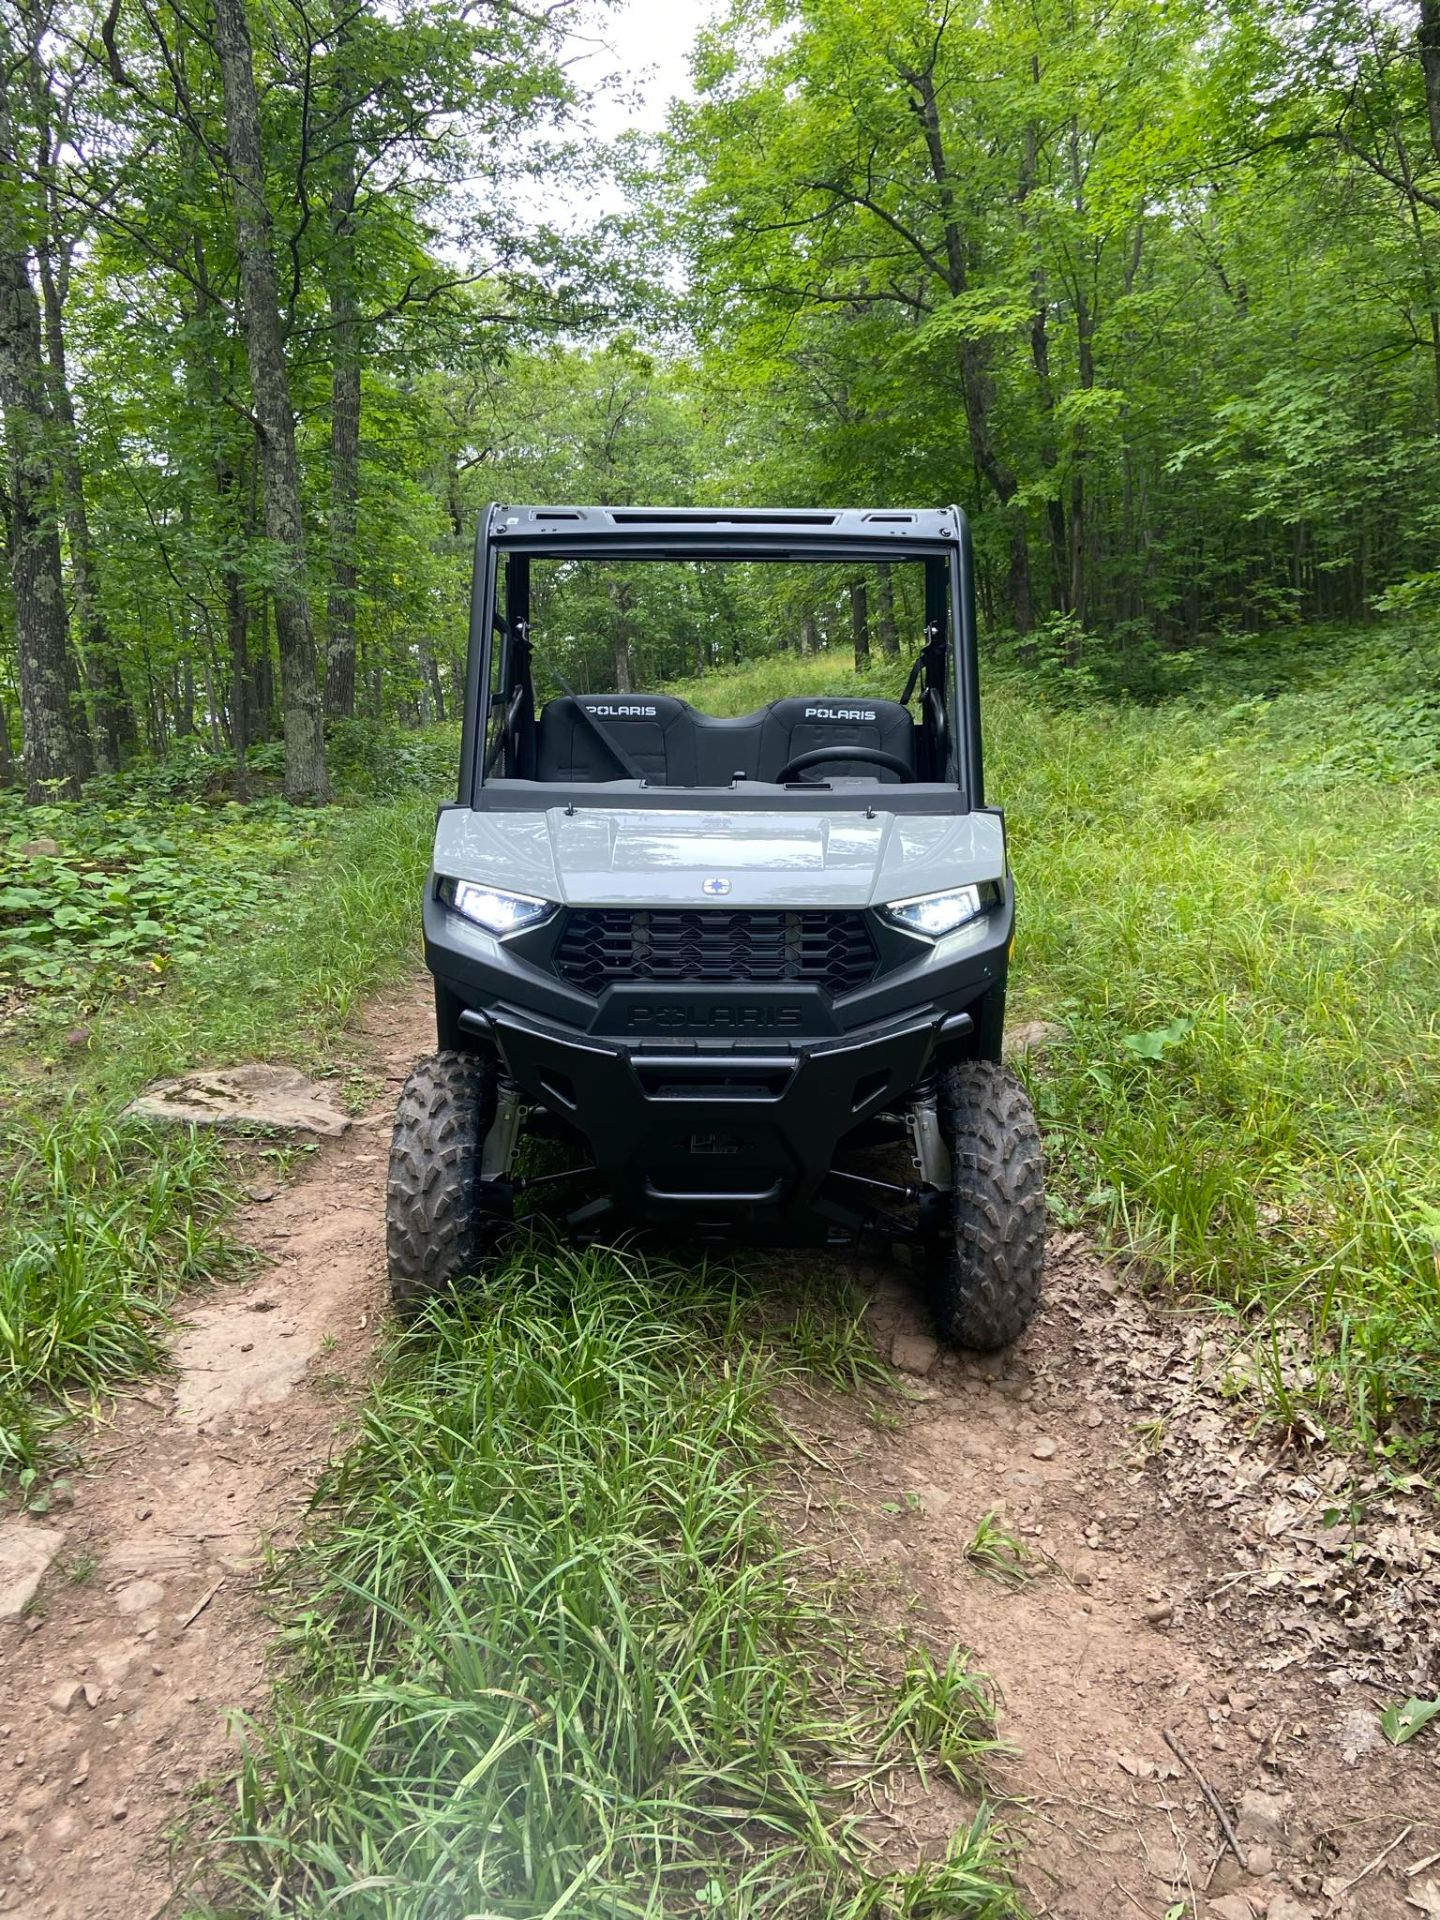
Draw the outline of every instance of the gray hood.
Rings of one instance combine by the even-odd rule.
[[[634,810],[606,807],[530,811],[445,811],[438,820],[434,872],[570,904],[604,905],[863,906],[1001,877],[1004,870],[1003,827],[993,813],[947,815],[733,810]]]

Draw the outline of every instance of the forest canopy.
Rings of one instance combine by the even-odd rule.
[[[1440,606],[1440,0],[1196,2],[745,0],[698,18],[691,96],[673,106],[667,133],[597,150],[570,54],[578,25],[603,31],[604,11],[445,0],[0,0],[0,408],[5,564],[0,610],[0,777],[39,801],[193,735],[244,769],[273,741],[290,799],[324,799],[336,727],[451,718],[460,677],[469,545],[487,499],[963,506],[973,519],[986,635],[1043,650],[1065,670],[1306,621]],[[758,575],[706,612],[706,642],[678,604],[647,672],[696,671],[758,645],[889,649],[890,627],[869,585],[835,578],[803,610],[778,604],[784,583]],[[616,678],[613,604],[600,597],[570,636],[582,685]],[[600,171],[626,210],[593,216],[581,182]]]

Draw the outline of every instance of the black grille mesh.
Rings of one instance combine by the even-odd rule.
[[[616,981],[727,982],[814,982],[836,995],[854,990],[875,978],[877,954],[866,916],[860,912],[820,910],[750,910],[593,908],[570,910],[555,954],[556,970],[567,980],[591,994]]]

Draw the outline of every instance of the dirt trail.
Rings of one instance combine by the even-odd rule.
[[[1306,1919],[1440,1915],[1440,1741],[1393,1748],[1381,1736],[1377,1707],[1417,1688],[1435,1694],[1440,1551],[1431,1508],[1377,1485],[1357,1463],[1251,1436],[1203,1320],[1161,1313],[1118,1285],[1076,1234],[1053,1242],[1045,1312],[1015,1352],[991,1364],[934,1352],[912,1293],[892,1276],[874,1276],[871,1320],[882,1346],[915,1369],[893,1430],[840,1397],[791,1409],[830,1465],[795,1528],[842,1571],[860,1562],[889,1594],[891,1623],[907,1625],[939,1653],[966,1647],[1000,1690],[999,1734],[1015,1751],[996,1771],[1024,1843],[1020,1871],[1035,1914],[1061,1920]],[[943,1791],[877,1810],[873,1834],[896,1859],[942,1851],[950,1828],[970,1811],[958,1793]],[[1036,1576],[1014,1591],[966,1562],[965,1551],[984,1515],[995,1510],[1032,1557]],[[1243,1872],[1195,1782],[1162,1737],[1167,1729],[1221,1800],[1247,1863]]]
[[[809,1434],[799,1498],[781,1503],[799,1539],[845,1574],[865,1569],[890,1613],[940,1650],[969,1647],[1001,1691],[1000,1732],[1014,1752],[998,1769],[1035,1914],[1061,1920],[1312,1920],[1440,1914],[1440,1857],[1440,1815],[1440,1739],[1391,1750],[1378,1735],[1377,1704],[1435,1683],[1440,1551],[1430,1511],[1314,1445],[1299,1453],[1247,1438],[1226,1366],[1202,1320],[1157,1312],[1121,1288],[1073,1234],[1054,1242],[1046,1312],[1018,1350],[994,1366],[936,1353],[904,1278],[872,1274],[871,1323],[883,1349],[910,1370],[878,1421],[859,1397],[796,1398],[786,1414]],[[166,1840],[195,1786],[232,1759],[224,1714],[262,1704],[267,1627],[254,1576],[264,1544],[286,1544],[366,1374],[382,1295],[384,1162],[393,1089],[432,1038],[428,997],[422,987],[371,1010],[362,1032],[389,1085],[370,1115],[304,1163],[292,1184],[248,1209],[239,1228],[268,1261],[256,1277],[197,1306],[177,1343],[177,1375],[123,1400],[92,1444],[60,1524],[66,1541],[26,1619],[0,1628],[0,1911],[29,1920],[154,1920],[173,1887]],[[896,1860],[938,1850],[973,1810],[957,1792],[937,1786],[874,1812],[873,1837]],[[993,1509],[1036,1558],[1039,1576],[1010,1591],[967,1564],[963,1549]],[[1248,1872],[1226,1851],[1199,1789],[1161,1737],[1169,1728],[1234,1820]]]
[[[305,1159],[291,1185],[251,1184],[260,1199],[240,1214],[235,1231],[264,1261],[246,1284],[221,1289],[190,1312],[176,1341],[174,1375],[123,1398],[86,1446],[70,1504],[44,1518],[64,1530],[64,1544],[24,1621],[0,1625],[0,1911],[29,1920],[152,1920],[173,1888],[167,1841],[195,1786],[233,1760],[225,1715],[263,1702],[268,1631],[255,1577],[265,1546],[291,1540],[336,1431],[364,1385],[383,1295],[384,1171],[394,1091],[413,1059],[434,1043],[429,994],[421,986],[370,1008],[359,1033],[370,1070],[388,1081],[371,1114]]]

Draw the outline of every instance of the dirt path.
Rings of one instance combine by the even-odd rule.
[[[371,1007],[359,1032],[370,1070],[388,1081],[372,1112],[305,1160],[289,1186],[253,1185],[259,1199],[238,1217],[237,1236],[264,1258],[253,1279],[218,1291],[189,1315],[176,1342],[174,1375],[122,1399],[86,1446],[71,1503],[44,1517],[43,1528],[62,1528],[65,1540],[23,1621],[0,1625],[0,1908],[28,1920],[152,1920],[172,1890],[168,1836],[196,1785],[233,1759],[224,1716],[263,1702],[268,1631],[255,1577],[265,1546],[291,1540],[336,1431],[364,1385],[383,1296],[383,1184],[394,1091],[413,1059],[434,1042],[429,994],[419,988]]]
[[[1053,1241],[1045,1312],[1018,1349],[995,1365],[934,1353],[911,1292],[890,1276],[875,1276],[870,1318],[882,1345],[915,1370],[895,1421],[867,1419],[853,1398],[796,1405],[792,1414],[830,1463],[795,1527],[841,1570],[861,1563],[889,1595],[891,1617],[940,1652],[966,1647],[1000,1690],[999,1732],[1015,1753],[997,1772],[1025,1841],[1021,1873],[1036,1915],[1062,1920],[1239,1920],[1440,1915],[1440,1740],[1392,1748],[1379,1731],[1378,1706],[1440,1683],[1440,1550],[1431,1507],[1397,1493],[1315,1443],[1297,1447],[1249,1437],[1231,1371],[1212,1328],[1194,1316],[1163,1314],[1118,1285],[1074,1234]],[[877,1811],[874,1834],[897,1859],[942,1850],[950,1828],[971,1811],[958,1793],[944,1791]],[[1034,1577],[1012,1589],[965,1559],[981,1518],[994,1511],[1031,1558]],[[1246,1860],[1243,1872],[1194,1780],[1162,1737],[1167,1729],[1220,1798]]]
[[[1379,1737],[1377,1705],[1437,1686],[1440,1550],[1430,1510],[1311,1443],[1284,1450],[1248,1439],[1232,1365],[1204,1321],[1154,1311],[1108,1276],[1073,1234],[1054,1242],[1047,1311],[1018,1351],[995,1366],[936,1354],[910,1290],[893,1274],[871,1275],[875,1337],[907,1370],[878,1419],[858,1397],[799,1399],[786,1412],[809,1436],[801,1497],[783,1505],[799,1538],[843,1572],[869,1574],[892,1618],[942,1650],[968,1647],[1001,1689],[1000,1732],[1014,1752],[999,1768],[1035,1914],[1061,1920],[1311,1920],[1440,1914],[1440,1860],[1412,1869],[1440,1850],[1440,1744],[1433,1732],[1396,1751]],[[173,1378],[126,1398],[91,1444],[70,1505],[40,1524],[64,1528],[64,1543],[25,1619],[0,1626],[0,1911],[29,1920],[153,1920],[172,1889],[166,1840],[195,1785],[232,1759],[224,1714],[264,1702],[267,1627],[254,1576],[265,1543],[286,1544],[366,1374],[382,1296],[384,1160],[393,1089],[431,1038],[428,996],[415,993],[372,1009],[362,1032],[387,1086],[371,1114],[304,1164],[291,1184],[247,1209],[239,1227],[268,1263],[244,1286],[221,1290],[187,1319]],[[896,1858],[937,1851],[973,1807],[938,1785],[873,1815],[874,1838]],[[1013,1589],[985,1576],[964,1557],[982,1516],[993,1511],[1030,1555],[1032,1576]],[[1162,1735],[1168,1728],[1228,1811],[1247,1871],[1223,1848],[1216,1819]]]

